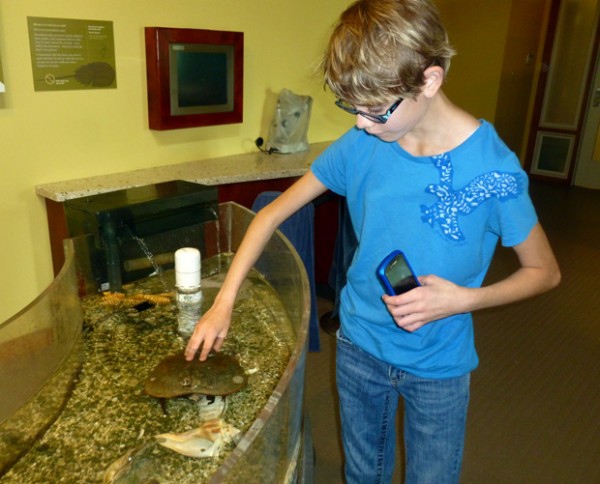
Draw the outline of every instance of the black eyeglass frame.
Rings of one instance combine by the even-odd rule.
[[[384,114],[378,114],[380,115],[365,112],[344,104],[344,103],[340,98],[335,101],[336,106],[349,113],[355,115],[360,115],[369,120],[373,122],[381,124],[385,124],[389,118],[402,102],[405,98],[400,98],[395,102],[394,102]]]

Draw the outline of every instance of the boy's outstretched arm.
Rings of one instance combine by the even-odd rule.
[[[221,288],[218,293],[212,306],[200,319],[186,347],[185,356],[188,361],[193,359],[197,352],[201,348],[199,357],[201,361],[205,360],[212,349],[219,351],[228,332],[236,297],[243,281],[256,262],[270,238],[279,225],[298,210],[318,196],[326,191],[326,187],[309,171],[271,203],[260,210],[251,223],[235,255]]]
[[[399,296],[383,296],[383,300],[398,326],[409,331],[413,331],[430,322],[456,314],[512,303],[547,291],[557,286],[561,278],[559,267],[544,231],[538,222],[531,231],[527,239],[513,248],[517,255],[520,263],[520,268],[506,278],[493,284],[479,288],[468,288],[459,286],[449,281],[433,275],[419,277],[422,286]]]

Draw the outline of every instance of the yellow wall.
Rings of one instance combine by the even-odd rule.
[[[334,107],[331,94],[323,90],[320,80],[312,75],[331,25],[350,0],[172,0],[106,0],[94,2],[77,0],[0,0],[0,50],[7,93],[0,95],[0,192],[2,196],[0,251],[0,323],[31,301],[51,281],[52,273],[44,202],[34,192],[35,185],[44,183],[252,151],[255,137],[267,135],[263,127],[272,114],[265,106],[266,100],[283,88],[314,97],[309,141],[316,142],[333,139],[350,126],[354,120]],[[181,27],[241,31],[245,33],[244,123],[234,125],[155,132],[147,128],[143,26]],[[90,91],[33,92],[26,16],[104,20],[113,21],[114,29],[118,89]],[[478,116],[493,120],[495,109],[510,0],[440,0],[439,5],[448,23],[450,35],[460,54],[454,63],[447,91],[457,102]]]
[[[512,0],[436,0],[438,4],[452,43],[457,51],[450,70],[445,91],[453,101],[477,117],[494,121],[497,97],[500,84],[503,59]]]

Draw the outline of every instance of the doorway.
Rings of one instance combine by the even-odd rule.
[[[586,114],[583,127],[582,139],[575,169],[575,173],[574,184],[582,187],[600,189],[600,51],[596,56],[596,65],[595,72],[592,84],[591,94],[588,98]]]
[[[570,185],[573,181],[582,139],[587,104],[592,83],[592,75],[598,51],[598,17],[600,0],[552,0],[547,34],[538,84],[538,92],[534,109],[526,156],[526,165],[533,178],[551,179]]]

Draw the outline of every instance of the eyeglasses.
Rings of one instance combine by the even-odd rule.
[[[351,114],[356,115],[360,115],[369,120],[373,122],[381,124],[385,124],[389,118],[392,114],[402,102],[405,98],[400,98],[393,104],[389,108],[384,114],[373,114],[361,111],[357,109],[353,106],[340,99],[336,99],[335,103],[338,107]]]

